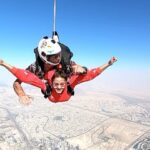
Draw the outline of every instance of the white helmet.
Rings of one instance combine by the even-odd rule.
[[[48,55],[49,56],[57,54],[60,54],[60,58],[61,57],[61,48],[59,44],[50,38],[46,37],[46,38],[41,39],[38,45],[38,49],[39,57],[46,63],[52,65],[58,65],[60,62],[61,58],[59,61],[59,62],[52,62],[48,59]]]

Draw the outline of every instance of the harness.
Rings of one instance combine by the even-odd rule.
[[[44,66],[43,62],[40,58],[38,52],[38,48],[35,48],[34,51],[36,59],[35,65],[36,63],[36,69],[35,71],[37,76],[42,79],[42,78],[46,78],[43,76],[45,75],[44,70]],[[71,58],[73,54],[71,52],[70,55],[67,57],[69,58],[65,59],[67,58],[62,58],[61,64],[58,65],[53,68],[55,70],[64,70],[64,71],[68,77],[69,77],[72,72],[72,69],[70,64],[66,64],[66,65],[64,64],[68,61],[67,60],[68,59],[72,59]],[[47,82],[45,83],[46,87],[46,91],[42,91],[41,89],[42,94],[43,92],[44,98],[46,98],[51,95],[52,88],[50,84]],[[69,94],[74,95],[74,90],[71,86],[68,80],[67,85],[67,90]],[[62,52],[62,56],[64,56],[65,53],[65,55],[67,54],[66,50],[63,54]],[[67,62],[71,63],[69,62],[70,60]],[[53,72],[52,76],[54,74]],[[62,51],[63,53],[63,50]]]
[[[55,70],[59,69],[58,70],[62,69],[66,74],[69,78],[72,73],[71,60],[71,59],[73,55],[73,54],[69,48],[65,45],[59,42],[59,37],[56,31],[56,0],[54,0],[53,11],[53,30],[52,35],[53,39],[56,39],[52,41],[55,42],[55,40],[58,42],[61,48],[61,51],[62,55],[60,64],[62,65],[53,66]],[[38,48],[35,48],[34,51],[36,59],[36,71],[39,78],[44,78],[44,73],[45,75],[43,68],[44,70],[44,65],[42,61],[39,56],[38,52]],[[49,83],[45,83],[46,85],[46,91],[42,91],[41,89],[41,91],[44,95],[45,99],[46,98],[51,95],[52,88],[50,84]],[[67,90],[69,94],[74,95],[74,90],[71,86],[68,80],[67,85]],[[46,36],[44,37],[42,38],[49,38]]]

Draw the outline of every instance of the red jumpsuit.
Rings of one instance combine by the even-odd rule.
[[[44,91],[46,90],[46,86],[44,82],[45,81],[38,78],[38,77],[29,71],[27,70],[19,69],[14,67],[11,71],[19,80],[28,84],[30,84],[40,88]],[[90,70],[86,72],[88,73],[81,75],[73,75],[71,76],[69,82],[70,80],[70,86],[73,88],[78,84],[94,79],[96,77],[102,72],[100,68],[95,68]],[[52,92],[50,96],[47,98],[52,102],[61,102],[68,101],[72,95],[67,91],[67,85],[66,85],[63,92],[60,94],[61,93],[56,93],[54,89],[52,87]],[[51,83],[51,78],[53,73],[49,73],[48,75],[47,73],[48,82]]]

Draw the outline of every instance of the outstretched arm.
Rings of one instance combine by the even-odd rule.
[[[75,77],[73,82],[72,83],[72,87],[75,87],[77,84],[91,80],[98,76],[100,74],[106,69],[118,60],[114,57],[112,57],[109,61],[101,66],[87,71],[87,74],[81,75],[79,75]]]
[[[18,96],[19,98],[19,102],[22,104],[27,105],[31,104],[33,97],[29,95],[27,95],[21,85],[22,82],[18,79],[16,79],[13,84],[13,87],[15,92]]]
[[[31,103],[31,97],[25,94],[25,93],[21,85],[22,82],[18,79],[16,80],[15,81],[13,85],[14,89],[14,90],[18,96],[19,98],[20,103],[25,104],[23,105],[27,105]],[[6,69],[11,70],[13,67],[2,60],[0,58],[0,65],[5,67]]]
[[[109,62],[105,64],[99,67],[99,68],[101,71],[101,72],[108,68],[109,66],[113,65],[113,62],[114,64],[117,60],[117,58],[113,57],[108,61]]]
[[[33,85],[40,88],[44,91],[46,90],[46,86],[44,82],[35,75],[32,73],[26,70],[21,69],[17,68],[14,67],[9,64],[8,64],[2,60],[0,60],[0,65],[4,67],[9,71],[20,80],[16,80],[14,84],[14,88],[16,92],[16,94],[22,99],[20,100],[23,104],[27,104],[31,101],[29,101],[30,97],[25,94],[21,86],[21,82],[24,82],[28,84]]]

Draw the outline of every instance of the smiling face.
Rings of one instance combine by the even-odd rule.
[[[53,81],[52,86],[55,91],[60,94],[61,93],[62,93],[66,85],[67,84],[65,79],[61,77],[55,77]]]

